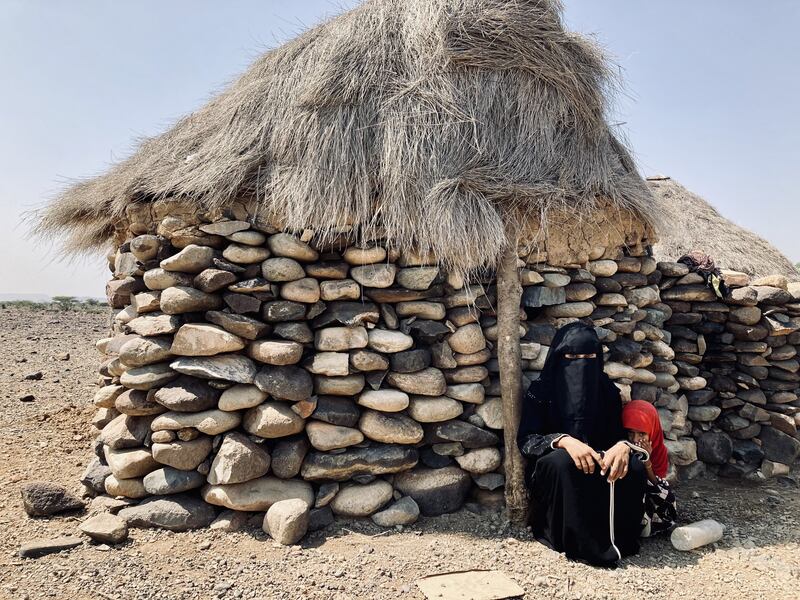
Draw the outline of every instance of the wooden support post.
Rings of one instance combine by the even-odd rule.
[[[521,390],[521,353],[519,341],[519,331],[520,323],[519,314],[522,291],[517,266],[516,244],[512,243],[503,253],[497,269],[497,304],[498,350],[504,429],[505,459],[505,498],[509,519],[514,523],[525,524],[527,514],[527,496],[524,479],[524,462],[518,448],[516,438],[520,420],[522,395]]]

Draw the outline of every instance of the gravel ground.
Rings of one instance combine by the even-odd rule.
[[[16,555],[20,544],[34,539],[76,534],[76,526],[86,515],[77,514],[47,519],[27,518],[20,503],[20,486],[28,481],[39,479],[58,482],[77,492],[79,476],[91,455],[91,398],[95,387],[97,355],[92,343],[106,331],[107,316],[102,313],[62,313],[0,308],[0,430],[3,436],[0,452],[0,598],[115,599],[277,598],[423,598],[414,580],[426,575],[473,568],[502,570],[526,589],[526,598],[767,598],[771,600],[800,597],[800,502],[796,479],[785,479],[754,487],[707,481],[686,483],[678,488],[682,521],[712,517],[727,525],[726,535],[717,546],[679,554],[663,539],[646,542],[640,555],[625,561],[618,570],[601,570],[569,561],[532,540],[528,532],[509,527],[502,514],[489,512],[479,515],[465,511],[435,519],[424,519],[402,531],[383,531],[368,521],[340,522],[307,538],[301,547],[279,547],[255,526],[236,533],[207,530],[185,533],[133,529],[129,541],[113,548],[87,543],[71,551],[35,559],[21,559]],[[25,380],[26,374],[42,371],[41,380]],[[34,401],[19,400],[32,393]]]

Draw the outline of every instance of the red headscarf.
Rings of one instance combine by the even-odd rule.
[[[659,416],[655,406],[644,400],[633,400],[623,407],[622,414],[622,422],[624,428],[643,432],[648,434],[652,446],[651,459],[654,473],[661,478],[666,477],[668,466],[668,452],[664,442],[664,438]]]

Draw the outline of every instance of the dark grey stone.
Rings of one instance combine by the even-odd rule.
[[[432,320],[418,319],[410,323],[405,319],[401,328],[419,344],[430,346],[443,340],[452,333],[442,322]]]
[[[435,516],[456,511],[462,506],[472,485],[472,479],[468,473],[455,466],[451,466],[438,469],[431,469],[422,467],[400,473],[395,477],[394,484],[399,491],[415,500],[419,507],[422,514],[426,516]]]
[[[330,506],[327,505],[320,508],[315,508],[310,510],[309,515],[308,530],[309,532],[318,531],[326,528],[330,525],[334,523],[334,516]]]
[[[160,404],[170,410],[181,412],[196,412],[216,408],[220,393],[219,391],[211,387],[203,380],[188,376],[182,376],[155,392],[155,400]]]
[[[696,439],[697,447],[697,455],[700,461],[712,464],[726,464],[731,457],[733,452],[733,441],[725,432],[706,431]]]
[[[367,323],[378,323],[380,318],[380,314],[376,305],[370,302],[342,301],[328,302],[324,311],[319,315],[313,319],[312,328],[318,328],[338,325],[351,326],[356,326],[363,325]]]
[[[314,339],[314,335],[309,326],[304,322],[281,322],[274,325],[274,336],[304,344],[312,343]]]
[[[83,474],[80,481],[84,485],[90,490],[96,494],[104,494],[105,490],[104,481],[112,472],[108,466],[101,463],[99,458],[96,457],[91,460]]]
[[[763,426],[758,436],[762,442],[762,447],[766,458],[772,461],[788,465],[792,465],[797,457],[800,455],[800,441],[770,426]]]
[[[120,517],[125,520],[130,527],[145,528],[161,528],[176,531],[184,531],[208,526],[216,517],[215,509],[198,497],[179,494],[166,497],[157,497],[147,498],[138,505],[122,509],[119,513]]]
[[[552,288],[537,285],[525,287],[523,292],[521,304],[525,307],[532,308],[536,308],[562,304],[566,302],[566,291],[564,287]]]
[[[257,374],[254,382],[257,387],[277,399],[296,401],[308,400],[313,395],[313,381],[311,375],[303,368],[292,365],[279,366],[269,365],[262,368]]]
[[[29,516],[48,516],[84,508],[84,503],[61,485],[49,482],[39,481],[34,481],[24,485],[21,490],[21,495],[24,509]]]
[[[284,300],[265,302],[262,308],[262,317],[265,321],[274,323],[278,322],[297,321],[303,320],[306,315],[306,306],[302,303]]]
[[[429,424],[425,426],[425,439],[426,443],[438,443],[451,441],[456,442],[461,442],[464,447],[469,449],[486,447],[498,445],[499,441],[498,436],[491,432],[464,421],[458,420],[453,420],[440,423]]]
[[[223,300],[228,307],[234,312],[239,314],[252,313],[258,313],[261,308],[261,301],[251,295],[228,292],[223,294]]]
[[[352,399],[344,397],[330,396],[319,396],[317,400],[317,405],[315,410],[311,416],[315,419],[335,425],[350,427],[355,427],[360,417],[360,411],[358,407]]]
[[[760,446],[751,440],[738,440],[733,442],[732,456],[734,459],[751,465],[759,465],[764,457],[764,452]]]
[[[402,373],[412,373],[426,368],[431,365],[431,352],[426,348],[420,348],[391,354],[390,359],[391,371]]]
[[[341,453],[335,454],[315,452],[309,453],[306,457],[301,470],[301,476],[307,480],[332,480],[341,481],[349,479],[356,475],[367,474],[378,475],[390,473],[395,473],[409,469],[416,465],[418,461],[418,453],[416,448],[406,446],[377,444],[368,447],[360,448],[350,448]]]

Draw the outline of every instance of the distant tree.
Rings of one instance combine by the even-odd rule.
[[[59,308],[64,311],[72,310],[75,306],[77,299],[71,296],[55,296],[51,299],[57,306]]]
[[[95,307],[100,305],[100,302],[96,299],[92,298],[88,298],[84,300],[84,304],[90,307]]]

